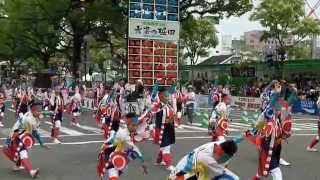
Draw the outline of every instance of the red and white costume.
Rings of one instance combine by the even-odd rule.
[[[53,113],[52,120],[52,124],[51,137],[55,143],[60,143],[59,139],[58,141],[61,126],[62,122],[62,118],[64,109],[64,105],[63,100],[61,96],[53,93],[50,100],[51,110]]]
[[[185,95],[181,92],[183,91],[177,90],[173,96],[173,102],[176,115],[176,123],[178,127],[181,125],[183,111],[184,105],[184,103],[186,99]]]
[[[42,107],[44,111],[48,111],[50,107],[50,99],[47,91],[45,91],[42,95]]]
[[[104,133],[104,139],[108,139],[110,135],[110,133],[114,127],[118,126],[119,122],[120,122],[121,114],[119,109],[116,105],[112,103],[109,103],[105,105],[102,105],[100,109],[101,111],[100,120],[101,118],[102,129]]]
[[[61,92],[63,103],[64,109],[67,110],[67,108],[65,108],[69,102],[69,92],[67,88],[66,87],[62,87],[64,88],[61,88]]]
[[[258,132],[256,136],[252,135],[249,131],[246,132],[246,136],[249,141],[257,146],[259,151],[259,160],[257,174],[251,180],[259,180],[263,177],[271,174],[274,180],[282,180],[282,174],[279,166],[280,162],[282,143],[283,139],[290,137],[291,133],[292,121],[290,113],[290,108],[289,104],[285,101],[277,97],[277,92],[272,92],[270,100],[271,99],[276,99],[277,103],[280,103],[282,107],[281,109],[277,109],[275,105],[273,100],[269,102],[269,103],[266,109],[260,117],[257,124]]]
[[[229,110],[228,109],[228,105],[223,101],[221,101],[215,108],[212,113],[211,117],[209,121],[210,125],[213,129],[213,132],[210,132],[212,136],[212,141],[222,140],[225,139],[229,132],[228,131],[229,123],[228,118],[228,114]]]
[[[228,179],[239,180],[239,177],[227,168],[230,160],[228,160],[225,162],[221,162],[214,157],[215,151],[216,146],[226,141],[225,139],[221,141],[217,141],[208,143],[196,148],[181,159],[176,166],[175,171],[172,172],[169,179],[176,180],[184,180],[188,178],[187,175],[192,175],[196,174],[197,179],[208,179],[209,173],[205,169],[212,171],[215,176],[228,175],[229,177]],[[194,179],[193,177],[189,179]]]
[[[97,170],[98,176],[102,179],[107,172],[108,174],[108,180],[118,180],[123,171],[126,169],[128,165],[131,160],[139,159],[143,163],[144,161],[143,156],[138,147],[134,143],[127,128],[121,125],[119,130],[113,130],[110,132],[110,136],[103,145],[99,154],[99,161],[97,166]]]
[[[307,151],[312,151],[314,152],[318,150],[315,148],[314,147],[318,144],[320,135],[320,116],[319,114],[317,124],[318,130],[317,134],[313,139],[309,146],[307,147]],[[320,110],[320,95],[317,101],[317,105]]]
[[[75,89],[75,94],[71,97],[70,102],[71,100],[70,105],[70,111],[72,114],[72,125],[77,126],[79,126],[79,120],[78,116],[79,117],[81,113],[81,94],[79,93],[79,89],[77,86]]]
[[[11,133],[10,134],[10,142],[7,147],[3,148],[3,151],[4,155],[16,165],[14,170],[20,170],[21,165],[32,177],[36,177],[39,173],[39,169],[33,169],[31,164],[29,160],[28,151],[29,150],[31,149],[35,142],[33,135],[32,136],[33,131],[37,131],[38,123],[38,122],[31,112],[29,112],[24,115],[20,126],[20,122],[17,122],[14,126]]]
[[[97,124],[101,124],[102,120],[101,121],[102,112],[103,108],[101,107],[107,106],[110,102],[111,104],[111,99],[110,95],[112,94],[106,93],[103,97],[99,102],[99,103],[97,107],[97,111],[95,115],[96,122]]]
[[[163,163],[169,170],[172,169],[172,163],[171,146],[176,143],[175,142],[175,132],[174,119],[175,115],[174,110],[169,104],[165,104],[161,102],[155,102],[152,106],[152,110],[155,114],[155,122],[154,139],[154,143],[160,145],[160,148],[156,161],[157,164]]]
[[[101,84],[96,88],[95,95],[95,99],[94,103],[95,101],[95,105],[94,107],[98,108],[99,106],[100,101],[101,101],[105,94],[105,92],[103,84]]]

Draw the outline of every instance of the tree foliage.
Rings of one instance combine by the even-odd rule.
[[[90,47],[93,62],[101,65],[103,61],[108,59],[112,60],[112,68],[118,71],[123,70],[127,61],[126,56],[126,45],[128,0],[19,0],[0,0],[0,59],[9,60],[11,64],[24,61],[29,65],[41,70],[40,65],[49,66],[51,62],[58,58],[61,59],[62,53],[66,59],[68,59],[73,72],[77,76],[79,66],[83,60],[83,54],[85,37],[89,35],[93,38]],[[248,11],[252,8],[251,0],[231,0],[227,1],[223,0],[205,0],[201,1],[195,0],[180,0],[180,11],[184,29],[182,34],[184,46],[189,48],[190,52],[186,55],[192,58],[194,62],[198,57],[207,55],[206,47],[211,47],[217,45],[217,40],[214,29],[208,21],[227,16],[241,15]],[[195,20],[193,15],[207,17],[207,21],[203,20]],[[207,37],[201,36],[197,37],[191,34],[195,32],[197,35],[205,33]],[[32,66],[38,61],[42,61],[36,66]],[[195,45],[191,45],[194,39],[196,43]],[[193,47],[200,48],[195,50]]]
[[[73,72],[77,75],[79,64],[81,63],[84,40],[85,36],[91,34],[96,38],[103,41],[110,35],[123,38],[126,31],[126,20],[120,1],[113,0],[111,4],[109,0],[84,1],[64,0],[30,0],[26,1],[22,0],[4,0],[4,4],[1,8],[1,14],[7,15],[7,18],[1,18],[1,21],[5,21],[6,27],[1,25],[0,32],[7,32],[1,37],[6,40],[0,42],[1,45],[14,50],[13,46],[17,45],[21,46],[22,53],[27,54],[27,57],[23,56],[22,59],[26,59],[29,57],[42,60],[46,66],[51,58],[56,55],[54,54],[63,52],[70,60]],[[20,58],[20,53],[14,52],[12,55]],[[10,40],[11,36],[11,44],[3,43]],[[9,30],[14,29],[14,31]]]
[[[290,48],[296,45],[308,36],[313,35],[320,34],[320,28],[319,23],[315,20],[309,17],[305,17],[304,4],[304,0],[263,0],[260,5],[260,6],[255,9],[251,17],[251,20],[260,22],[262,26],[266,28],[262,40],[266,40],[270,38],[278,40],[279,46],[278,51],[283,54]],[[287,39],[294,39],[294,43],[286,43]]]
[[[191,62],[192,65],[196,64],[198,61],[200,57],[204,57],[208,56],[209,52],[209,49],[215,47],[218,43],[218,39],[216,35],[216,31],[213,25],[208,21],[203,19],[198,19],[190,18],[182,24],[182,31],[181,38],[182,45],[184,48],[186,52],[184,56],[184,58],[189,58]]]
[[[182,47],[185,52],[183,58],[184,59],[189,59],[191,63],[191,65],[195,65],[198,61],[200,57],[207,57],[209,54],[209,49],[211,48],[215,48],[218,43],[218,39],[216,35],[216,31],[213,25],[208,20],[202,19],[189,18],[189,19],[185,21],[182,25],[181,42]],[[193,80],[193,75],[192,77],[192,82]],[[193,74],[193,69],[192,72]]]
[[[221,18],[224,16],[230,17],[231,16],[240,16],[247,12],[251,10],[253,6],[252,1],[252,0],[215,0],[214,1],[210,0],[180,0],[180,5],[181,19],[184,20],[188,19],[190,16],[197,15],[203,16],[207,15],[211,15],[217,16]]]

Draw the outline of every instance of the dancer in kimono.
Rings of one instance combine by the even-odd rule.
[[[317,134],[312,140],[310,144],[307,146],[306,150],[311,152],[315,152],[319,151],[314,147],[318,144],[320,135],[320,114],[318,115],[317,128],[318,126]],[[317,102],[318,109],[320,109],[320,97],[319,95]]]
[[[236,142],[233,140],[222,140],[220,141],[216,141],[208,143],[196,148],[190,152],[181,159],[176,166],[175,170],[171,172],[169,180],[206,180],[211,179],[207,176],[209,176],[209,170],[213,172],[215,176],[213,180],[225,179],[232,180],[239,180],[239,177],[227,168],[230,160],[234,155],[237,151],[238,147]]]
[[[271,91],[270,95],[269,100],[262,114],[259,116],[256,127],[257,134],[253,135],[251,131],[246,131],[245,135],[247,139],[258,147],[259,155],[258,169],[256,175],[251,180],[258,180],[271,174],[273,180],[282,180],[282,173],[280,167],[280,162],[282,143],[283,140],[289,138],[291,134],[292,119],[290,113],[290,106],[288,102],[280,98],[281,88],[282,88],[280,82],[274,80],[271,85]]]
[[[211,117],[209,121],[210,130],[209,135],[213,136],[212,137],[212,141],[222,140],[226,138],[226,137],[229,133],[228,129],[229,125],[229,119],[228,121],[229,112],[228,108],[230,107],[228,105],[230,101],[229,98],[229,96],[225,94],[222,94],[221,96],[221,100],[215,107],[215,108],[212,113]]]
[[[137,120],[134,116],[129,115],[126,116],[126,120],[122,120],[118,126],[113,127],[109,137],[101,147],[99,155],[97,169],[97,173],[101,180],[102,180],[107,172],[108,180],[119,180],[121,175],[127,167],[129,165],[130,161],[137,160],[141,161],[141,166],[143,170],[143,173],[147,174],[147,169],[144,163],[144,158],[141,152],[138,147],[134,143],[131,134],[135,131]]]
[[[158,98],[159,96],[159,100],[158,102],[154,102],[152,106],[153,113],[155,113],[155,122],[154,139],[154,143],[160,145],[160,148],[157,157],[156,161],[156,165],[165,165],[166,169],[170,171],[174,169],[174,166],[172,166],[172,161],[171,146],[176,143],[175,142],[175,127],[174,123],[175,115],[173,107],[168,103],[168,94],[167,90],[163,87],[159,88]]]
[[[60,129],[61,125],[63,116],[64,106],[63,100],[61,94],[57,88],[52,95],[50,100],[51,110],[53,114],[52,117],[52,124],[51,137],[54,143],[62,143],[58,140],[59,138]]]
[[[72,124],[74,126],[78,126],[78,127],[80,126],[79,121],[79,117],[81,114],[81,94],[80,94],[78,86],[76,86],[75,89],[75,94],[71,97],[70,102],[71,100],[70,105],[70,110],[72,117],[71,125]]]
[[[37,104],[33,103],[35,104],[31,104],[30,111],[23,116],[21,121],[17,121],[12,129],[12,130],[7,141],[7,147],[3,147],[3,154],[11,161],[15,163],[13,170],[17,171],[25,169],[29,173],[32,178],[36,178],[39,173],[39,168],[34,169],[29,159],[28,152],[31,149],[35,142],[35,138],[39,142],[42,147],[49,149],[48,145],[45,145],[42,139],[38,130],[40,122],[39,119],[41,115],[38,110]]]

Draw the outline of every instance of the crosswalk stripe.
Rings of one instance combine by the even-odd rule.
[[[178,133],[195,133],[200,132],[198,133],[203,132],[205,131],[200,130],[202,131],[198,130],[186,130],[180,129],[176,129],[175,132]]]
[[[203,131],[203,132],[207,131],[207,129],[199,127],[192,126],[186,125],[181,125],[181,127],[188,129],[193,129]]]
[[[317,130],[317,125],[312,123],[293,123],[292,131],[313,131]],[[232,123],[229,123],[229,131],[242,131],[251,127],[251,126],[246,124],[234,122],[230,122]],[[182,125],[182,127],[185,127],[187,129],[191,129],[203,131],[207,131],[206,128],[202,128],[198,126]]]
[[[249,127],[237,125],[231,124],[229,124],[229,127],[236,128],[244,129],[248,129]]]
[[[65,134],[76,136],[80,136],[84,135],[84,133],[74,130],[64,127],[60,127],[60,131]],[[51,125],[53,124],[49,122],[45,122],[45,124]]]
[[[11,131],[11,129],[9,128],[0,128],[0,134],[1,134],[7,137]]]
[[[242,130],[238,129],[231,128],[229,126],[228,131],[235,132],[241,131]]]
[[[84,125],[81,125],[77,128],[83,129],[87,131],[93,132],[96,133],[100,133],[98,134],[102,133],[102,130],[98,128],[88,126]]]
[[[250,125],[242,123],[232,122],[230,123],[232,124],[245,127],[252,127]]]
[[[38,130],[42,138],[43,137],[49,137],[52,135],[47,131],[44,130],[40,128]]]

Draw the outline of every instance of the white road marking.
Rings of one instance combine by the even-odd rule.
[[[58,137],[75,137],[90,136],[101,136],[101,134],[91,133],[93,134],[89,134],[77,135],[61,135]],[[0,140],[4,140],[8,138],[3,137],[5,138],[0,138]],[[49,137],[41,136],[42,137],[46,138],[50,138],[50,135]]]
[[[86,130],[92,132],[96,133],[100,133],[100,134],[104,132],[100,129],[98,128],[97,128],[84,125],[80,125],[78,128]]]
[[[181,127],[188,129],[192,129],[199,130],[205,132],[207,131],[207,129],[199,127],[192,126],[186,125],[181,125]]]
[[[41,137],[50,137],[51,135],[51,133],[40,128],[38,130],[40,134]]]
[[[76,136],[84,135],[84,133],[74,130],[64,127],[60,127],[60,131],[66,134]],[[50,122],[45,122],[45,124],[52,125],[52,123]]]
[[[245,124],[243,123],[231,122],[231,124],[242,126],[249,127],[251,127],[251,125]]]
[[[11,131],[11,129],[9,128],[0,128],[0,134],[5,135],[3,136],[8,136]]]
[[[195,133],[199,132],[197,133],[203,132],[205,131],[195,130],[189,130],[179,129],[175,129],[175,132],[178,133]]]

